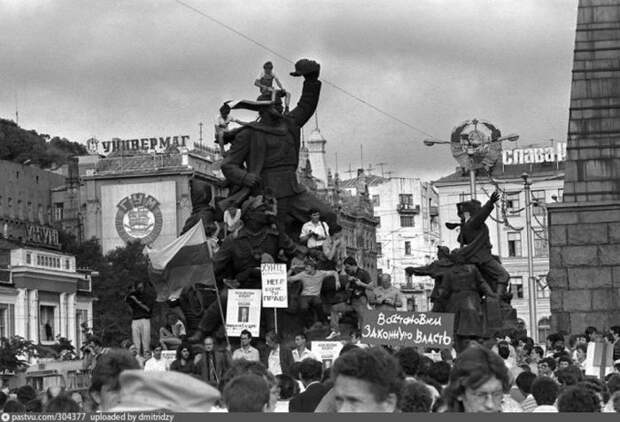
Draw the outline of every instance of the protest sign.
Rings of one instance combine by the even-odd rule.
[[[280,264],[269,263],[261,265],[262,293],[262,298],[263,306],[267,308],[288,308],[287,281],[287,273],[286,264]]]
[[[604,342],[588,342],[586,358],[584,362],[585,375],[590,376],[603,377],[614,371],[613,350],[613,345],[603,341]]]
[[[324,369],[327,369],[331,367],[333,363],[338,357],[343,345],[340,341],[311,341],[311,351],[320,362],[322,362]]]
[[[363,343],[378,345],[409,346],[417,346],[433,348],[451,348],[453,344],[454,314],[386,311],[367,311],[363,313],[362,338]]]
[[[161,357],[166,363],[166,369],[169,370],[171,365],[174,360],[176,360],[176,350],[163,350],[161,353]]]
[[[246,329],[251,332],[252,336],[259,336],[261,308],[261,290],[255,289],[229,289],[228,293],[226,317],[226,325],[227,335],[235,337],[240,336],[241,332]]]

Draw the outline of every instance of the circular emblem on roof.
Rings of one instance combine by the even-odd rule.
[[[134,193],[121,200],[117,205],[118,210],[116,215],[115,222],[116,229],[120,237],[126,242],[140,240],[142,244],[150,244],[155,241],[161,232],[163,224],[163,220],[158,201],[153,196],[142,193]]]
[[[451,137],[451,149],[453,157],[456,159],[460,166],[470,170],[484,168],[489,169],[493,167],[501,156],[502,149],[501,142],[494,142],[501,137],[501,133],[495,126],[488,122],[473,119],[469,121],[464,122],[453,131]]]

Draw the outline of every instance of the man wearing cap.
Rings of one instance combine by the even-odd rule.
[[[270,101],[241,101],[233,104],[231,108],[243,108],[258,111],[260,118],[258,122],[248,124],[232,134],[232,145],[222,163],[221,170],[228,181],[233,185],[230,197],[220,202],[219,206],[224,209],[232,203],[238,205],[249,195],[271,190],[277,201],[278,219],[283,223],[286,233],[295,238],[299,236],[301,227],[305,222],[311,208],[316,207],[329,225],[336,225],[336,216],[330,206],[307,191],[297,180],[296,172],[298,167],[301,129],[310,118],[316,109],[322,83],[318,80],[320,65],[314,61],[303,59],[297,62],[291,76],[303,76],[305,80],[303,85],[302,94],[296,107],[283,115],[281,103]]]
[[[494,203],[499,200],[499,194],[495,191],[486,203],[482,207],[479,201],[475,200],[468,201],[457,204],[458,215],[461,219],[460,232],[457,239],[463,247],[461,250],[465,251],[465,255],[468,263],[476,264],[481,274],[495,292],[500,296],[505,296],[507,292],[507,287],[510,276],[498,260],[491,253],[492,247],[489,235],[489,230],[485,222],[494,207]]]

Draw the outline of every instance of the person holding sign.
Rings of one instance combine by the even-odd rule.
[[[328,277],[333,276],[336,280],[336,288],[339,289],[339,274],[335,271],[325,271],[317,270],[317,264],[313,259],[309,258],[305,262],[305,267],[304,271],[296,275],[288,275],[288,282],[291,283],[297,281],[301,281],[302,285],[302,291],[299,300],[299,304],[305,327],[309,329],[313,322],[324,323],[326,319],[320,294],[323,282]],[[313,310],[316,312],[316,321],[312,314]]]

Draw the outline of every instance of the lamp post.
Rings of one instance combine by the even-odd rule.
[[[531,183],[529,180],[529,176],[527,173],[523,173],[521,177],[524,181],[525,206],[526,218],[526,232],[528,272],[528,297],[530,328],[530,335],[536,344],[538,341],[537,317],[536,306],[536,289],[533,265],[532,225],[531,196]]]

